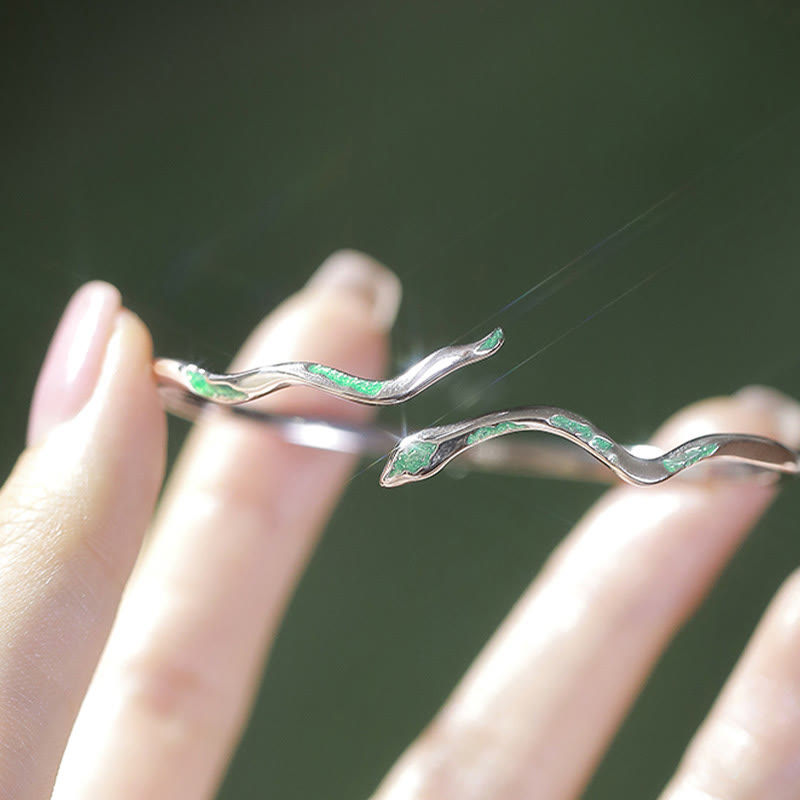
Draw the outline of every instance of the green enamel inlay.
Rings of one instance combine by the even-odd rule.
[[[510,431],[519,430],[524,430],[525,426],[520,424],[508,421],[510,422],[501,422],[493,425],[481,427],[470,433],[467,439],[467,444],[472,445],[481,441],[487,438],[502,434]]]
[[[409,444],[395,455],[392,469],[388,476],[392,477],[401,473],[415,474],[430,464],[430,462],[439,445],[431,442],[417,441]]]
[[[613,448],[613,443],[608,439],[602,436],[595,434],[592,428],[588,425],[559,414],[549,418],[549,422],[553,426],[572,433],[588,443],[591,448],[601,453],[605,453]]]
[[[188,377],[191,388],[198,394],[206,398],[214,400],[246,400],[248,395],[229,386],[224,385],[212,384],[207,378],[204,372],[198,369],[192,369],[188,368],[184,370]]]
[[[348,388],[359,393],[370,396],[374,396],[378,394],[383,386],[383,381],[369,380],[356,377],[324,365],[314,364],[309,364],[306,369],[312,373],[321,375],[327,378],[334,383],[344,388]]]
[[[477,347],[478,352],[484,352],[492,349],[502,342],[504,337],[502,329],[498,327]]]
[[[596,434],[589,442],[590,447],[600,452],[606,452],[613,447],[613,443],[609,440]]]
[[[563,415],[555,415],[549,418],[550,424],[556,427],[574,434],[585,441],[591,440],[594,434],[592,428],[588,425],[569,418]],[[599,439],[602,437],[595,437]]]
[[[718,450],[719,445],[713,443],[690,448],[680,455],[674,458],[666,458],[661,461],[667,472],[674,473],[714,454]]]

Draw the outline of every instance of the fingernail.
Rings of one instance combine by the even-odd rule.
[[[402,296],[401,284],[397,276],[390,270],[365,254],[351,250],[341,250],[328,257],[309,279],[307,286],[315,290],[347,293],[363,304],[377,329],[382,330],[389,330],[394,323]]]
[[[800,404],[792,398],[770,387],[753,385],[745,387],[736,393],[737,399],[748,407],[770,416],[775,421],[776,434],[782,443],[792,447],[798,447],[800,443]]]
[[[79,412],[91,395],[100,373],[106,349],[120,305],[120,296],[117,289],[106,283],[97,281],[86,284],[75,293],[65,309],[49,347],[34,390],[28,429],[28,445],[32,444],[42,439],[55,426],[72,418]]]

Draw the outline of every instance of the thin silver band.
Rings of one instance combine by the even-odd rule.
[[[687,470],[693,479],[748,477],[760,473],[772,481],[782,474],[795,476],[800,470],[800,462],[795,451],[771,439],[747,434],[719,433],[695,438],[664,452],[653,446],[641,445],[624,447],[583,417],[561,408],[544,405],[496,412],[453,424],[428,428],[406,436],[394,448],[381,475],[381,485],[389,487],[425,479],[437,473],[455,458],[463,459],[473,452],[477,454],[491,445],[500,445],[497,439],[516,432],[535,431],[552,434],[573,444],[572,453],[582,454],[608,474],[635,486],[651,486],[675,477]],[[541,445],[520,445],[519,452],[499,451],[491,456],[524,464],[541,463],[543,455],[534,455],[534,447],[541,452]],[[562,460],[558,477],[586,479],[589,473],[581,468],[577,459],[568,463]]]
[[[454,371],[488,358],[499,350],[504,341],[502,329],[497,328],[475,343],[443,347],[424,358],[396,377],[384,380],[362,378],[325,365],[312,362],[292,362],[276,364],[235,373],[221,374],[211,372],[191,363],[162,358],[156,359],[153,368],[158,383],[163,386],[172,386],[186,393],[220,405],[237,405],[249,402],[293,385],[307,386],[352,402],[370,405],[393,405],[407,401]]]
[[[162,386],[161,393],[168,412],[192,422],[205,410],[266,425],[287,442],[304,447],[354,454],[377,459],[392,455],[404,440],[400,433],[380,426],[348,424],[332,420],[304,418],[261,411],[245,405],[220,406],[170,386]],[[608,484],[617,482],[618,474],[583,448],[570,443],[566,438],[531,441],[511,441],[509,436],[484,441],[461,452],[451,468],[451,472],[481,472]],[[796,453],[775,442],[757,437],[744,437],[757,440],[757,447],[773,452],[766,463],[730,459],[706,460],[679,474],[679,480],[758,480],[771,483],[783,474],[798,474],[798,462]],[[644,459],[663,457],[662,452],[653,445],[624,445],[624,450],[635,457]],[[722,434],[732,444],[742,437]],[[385,471],[391,471],[388,462]]]

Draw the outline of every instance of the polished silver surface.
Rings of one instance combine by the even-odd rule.
[[[462,469],[574,480],[610,482],[617,478],[637,486],[653,485],[686,473],[699,480],[718,479],[774,480],[781,475],[794,475],[800,471],[797,453],[776,441],[753,435],[722,433],[692,439],[663,454],[651,445],[622,446],[583,417],[558,407],[538,406],[500,411],[448,425],[432,427],[404,436],[381,427],[348,425],[329,420],[312,419],[269,413],[243,404],[292,385],[309,386],[350,401],[372,405],[391,405],[406,401],[454,371],[493,355],[503,345],[503,332],[499,327],[476,343],[442,347],[396,377],[382,381],[362,378],[314,362],[290,362],[229,374],[214,374],[190,363],[158,358],[154,363],[154,370],[167,411],[192,420],[205,408],[268,424],[288,442],[307,447],[379,457],[389,456],[379,481],[386,488],[419,481],[434,475],[457,457]],[[568,441],[560,443],[497,441],[508,433],[539,430]],[[579,447],[564,447],[568,442]]]
[[[162,396],[169,412],[188,420],[194,420],[201,412],[225,415],[267,426],[283,439],[293,444],[311,448],[356,454],[377,459],[391,455],[383,474],[391,473],[399,452],[424,434],[434,432],[430,441],[439,442],[435,432],[453,431],[456,438],[441,455],[448,454],[447,460],[436,460],[435,469],[382,479],[383,485],[395,486],[429,477],[457,457],[451,468],[454,475],[469,471],[609,484],[621,477],[629,482],[640,483],[619,472],[607,459],[598,458],[597,453],[580,438],[559,433],[559,439],[548,438],[535,441],[519,441],[498,435],[458,448],[454,446],[472,421],[472,431],[491,424],[500,415],[494,414],[453,425],[419,432],[405,438],[398,432],[378,426],[348,424],[332,420],[307,418],[266,412],[246,406],[217,406],[175,388],[163,387]],[[793,451],[771,440],[741,435],[719,434],[688,442],[669,453],[684,450],[709,439],[727,439],[727,450],[720,455],[735,456],[736,442],[745,442],[745,448],[756,448],[741,451],[744,457],[708,458],[697,461],[691,469],[669,474],[679,475],[678,480],[773,481],[784,473],[797,474],[797,456]],[[647,461],[662,459],[666,456],[652,445],[614,445],[627,452],[630,458]],[[530,425],[526,430],[556,432],[551,426],[540,422],[538,426]],[[550,409],[578,421],[583,419],[563,410]],[[753,455],[765,454],[769,457],[753,459]]]
[[[242,405],[219,406],[203,399],[186,393],[174,387],[163,386],[161,390],[161,396],[167,410],[172,414],[188,421],[195,421],[202,415],[222,415],[228,418],[244,420],[264,425],[289,443],[310,448],[384,458],[402,437],[398,434],[377,426],[352,425],[339,421],[296,416],[269,412]]]
[[[292,385],[308,386],[350,401],[370,405],[391,405],[405,402],[456,370],[483,360],[497,352],[503,343],[503,331],[497,328],[484,338],[471,344],[446,346],[429,355],[396,377],[380,381],[354,376],[331,367],[311,362],[291,362],[267,366],[236,373],[216,374],[190,363],[161,358],[154,361],[154,372],[159,385],[165,390],[179,390],[188,395],[221,405],[237,405],[251,401]]]
[[[547,406],[535,406],[497,412],[452,424],[428,428],[404,437],[393,450],[383,470],[380,481],[383,486],[391,487],[422,480],[436,474],[454,459],[473,449],[476,454],[485,448],[487,452],[483,459],[473,457],[468,464],[473,468],[487,462],[524,471],[548,471],[552,477],[592,479],[592,472],[577,461],[564,459],[549,462],[538,444],[531,444],[512,449],[488,451],[489,446],[501,443],[489,441],[513,432],[536,431],[554,434],[577,445],[605,472],[633,485],[646,486],[657,484],[676,476],[691,468],[697,478],[761,476],[774,479],[782,474],[796,475],[800,469],[797,452],[773,440],[745,434],[721,433],[698,437],[661,454],[648,445],[641,455],[642,446],[625,448],[584,418],[563,409]]]

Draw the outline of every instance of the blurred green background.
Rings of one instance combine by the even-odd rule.
[[[1,459],[6,472],[22,446],[30,392],[49,336],[68,296],[81,282],[98,276],[114,282],[151,328],[158,352],[222,368],[255,321],[302,282],[327,253],[344,246],[361,248],[398,270],[406,296],[393,340],[396,366],[450,341],[502,323],[509,341],[497,358],[446,381],[403,411],[410,426],[531,402],[563,405],[588,416],[623,441],[642,440],[666,415],[694,399],[759,381],[800,396],[797,331],[800,248],[800,9],[795,2],[456,2],[352,0],[345,2],[5,6],[0,35],[4,108],[1,184],[4,360]],[[396,492],[378,488],[378,466],[354,478],[300,586],[274,650],[252,720],[220,797],[346,800],[366,796],[409,740],[423,727],[546,557],[601,490],[596,487],[490,476],[444,477]],[[653,797],[667,778],[774,590],[800,559],[798,488],[790,485],[662,661],[586,794],[590,798]],[[172,455],[187,428],[178,421],[170,428]],[[547,285],[522,294],[568,263]]]

